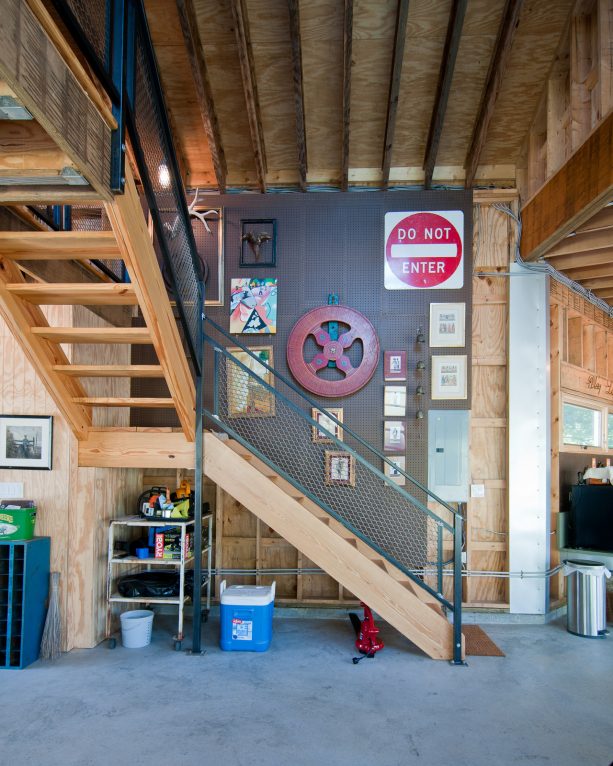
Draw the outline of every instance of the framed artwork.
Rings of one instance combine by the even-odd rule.
[[[274,267],[276,263],[276,219],[241,219],[241,247],[239,264],[241,268]]]
[[[230,332],[237,334],[276,334],[277,312],[277,278],[241,278],[231,280],[230,323]]]
[[[51,470],[52,466],[52,416],[20,416],[0,415],[0,468]]]
[[[274,388],[274,374],[241,348],[232,347],[227,349],[229,353],[248,368],[252,374],[248,373],[230,359],[226,359],[227,371],[227,388],[228,414],[229,418],[248,417],[273,417],[275,413],[275,398],[273,393],[258,382],[258,378]],[[272,346],[251,347],[250,350],[258,359],[273,367],[273,350]]]
[[[354,456],[347,452],[326,450],[324,454],[325,456],[325,484],[329,486],[355,486],[356,474],[355,460]]]
[[[429,339],[431,347],[463,347],[465,343],[465,303],[431,303],[430,308],[430,335]]]
[[[384,417],[404,417],[406,414],[406,386],[384,386]]]
[[[392,465],[386,462],[384,464],[384,475],[389,478],[395,483],[400,486],[404,486],[406,482],[405,476],[399,470],[406,471],[406,458],[402,456],[391,458]]]
[[[343,428],[329,418],[327,415],[316,408],[312,408],[311,413],[312,419],[333,434],[337,439],[342,441],[343,437]],[[312,442],[317,443],[333,443],[333,440],[315,426],[312,426]],[[343,422],[343,408],[327,408],[327,412],[336,417],[339,421]]]
[[[407,352],[404,350],[392,350],[384,352],[384,381],[405,381],[407,378]]]
[[[462,354],[457,356],[432,356],[432,378],[431,399],[436,400],[467,399],[467,356]]]
[[[404,421],[385,421],[384,426],[384,450],[391,452],[404,452],[406,448],[406,425]]]

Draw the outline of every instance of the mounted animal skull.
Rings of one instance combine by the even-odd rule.
[[[266,232],[261,232],[256,235],[252,232],[248,232],[242,236],[241,240],[247,242],[254,256],[256,261],[259,260],[261,246],[266,242],[272,240],[272,235]]]

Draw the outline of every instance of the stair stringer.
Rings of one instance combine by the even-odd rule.
[[[377,613],[432,658],[450,660],[453,656],[453,628],[444,616],[430,607],[366,556],[348,540],[342,538],[320,519],[305,509],[297,499],[291,497],[271,479],[265,476],[216,436],[208,432],[205,436],[204,471],[208,477],[364,602],[369,604]]]

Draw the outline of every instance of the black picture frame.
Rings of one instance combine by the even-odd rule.
[[[276,267],[276,219],[241,219],[240,259],[239,264],[240,268],[249,268]],[[262,242],[261,238],[263,235],[267,236]],[[254,238],[250,241],[247,237]]]

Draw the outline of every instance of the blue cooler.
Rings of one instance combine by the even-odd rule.
[[[221,630],[220,645],[222,650],[231,651],[248,651],[265,652],[269,647],[272,636],[272,622],[276,582],[269,586],[254,586],[234,585],[227,588],[225,579],[220,586],[220,610]]]

